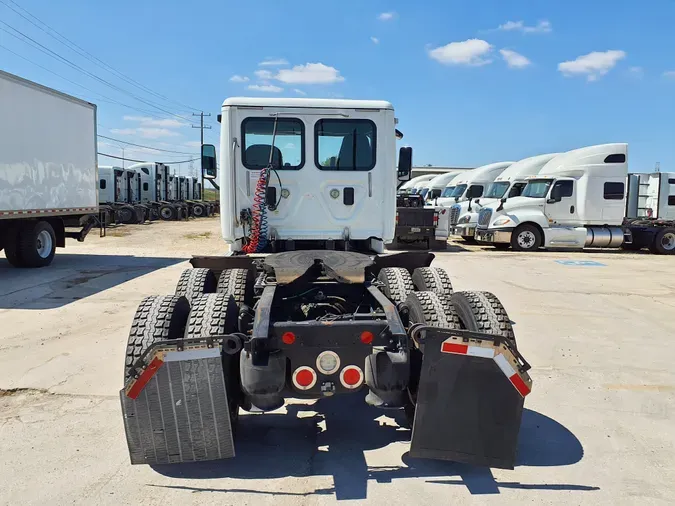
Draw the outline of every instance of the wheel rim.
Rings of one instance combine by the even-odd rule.
[[[525,249],[529,249],[533,247],[536,238],[533,232],[529,231],[530,230],[526,230],[519,233],[517,238],[517,242],[520,247]]]
[[[44,230],[38,234],[36,242],[36,249],[39,256],[44,259],[49,257],[51,253],[53,241],[51,236],[48,231]]]
[[[200,206],[196,206],[194,209],[194,212],[195,216],[201,216],[202,214],[202,208]]]
[[[675,233],[671,232],[667,232],[669,233],[664,234],[661,240],[661,244],[664,249],[668,251],[670,251],[675,250]]]
[[[165,208],[161,210],[161,214],[162,218],[167,219],[169,219],[171,216],[171,210],[167,208]]]
[[[132,214],[129,209],[124,209],[121,211],[121,215],[122,221],[130,221],[132,216]]]

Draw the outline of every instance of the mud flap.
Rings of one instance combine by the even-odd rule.
[[[481,466],[514,469],[517,445],[525,397],[530,392],[532,383],[526,372],[529,366],[511,344],[498,337],[472,332],[424,327],[424,351],[414,419],[410,455],[414,457],[448,460]]]
[[[163,343],[158,343],[150,348],[143,358],[143,367],[138,377],[130,379],[120,393],[127,443],[132,464],[164,464],[213,460],[235,457],[233,438],[220,350],[219,346],[186,347],[179,352],[174,344],[162,347]]]

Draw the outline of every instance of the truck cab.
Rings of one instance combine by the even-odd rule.
[[[507,161],[509,162],[499,162],[485,165],[459,175],[453,181],[455,187],[451,196],[450,200],[449,227],[454,227],[457,223],[460,215],[468,211],[471,211],[478,205],[473,201],[482,197],[485,191],[499,174],[515,162]],[[464,238],[471,239],[469,236]]]
[[[447,187],[452,180],[465,171],[451,171],[439,175],[430,180],[428,186],[429,190],[426,196],[427,205],[435,205],[436,199],[440,198]]]
[[[474,237],[480,208],[498,201],[505,202],[510,198],[520,196],[527,183],[527,178],[537,174],[548,162],[560,153],[555,153],[526,158],[515,163],[504,170],[488,188],[484,195],[473,202],[469,211],[469,205],[456,204],[451,208],[452,212],[456,206],[460,206],[459,218],[453,228],[452,234],[464,237]],[[457,213],[451,213],[454,217]]]
[[[398,188],[398,192],[400,193],[417,194],[417,187],[423,183],[432,179],[437,176],[434,174],[424,174],[426,175],[417,176],[407,181]]]
[[[621,226],[624,218],[625,198],[625,184],[627,176],[627,145],[618,143],[593,146],[574,150],[557,156],[548,162],[537,175],[530,178],[520,197],[510,198],[504,204],[500,201],[486,206],[480,212],[475,236],[478,242],[509,245],[518,250],[534,250],[541,246],[552,247],[582,248],[586,246],[605,247],[618,247],[623,243],[624,235]]]
[[[667,220],[675,220],[675,173],[655,172],[640,174],[629,174],[626,206],[626,218],[641,218]]]
[[[397,187],[395,120],[392,105],[385,101],[317,99],[229,98],[223,103],[220,154],[220,187],[222,236],[234,251],[240,251],[255,238],[261,248],[270,245],[278,250],[317,246],[366,249],[381,253],[394,236],[396,203],[396,193],[389,190]],[[264,221],[255,221],[255,215],[264,216]],[[253,239],[252,231],[259,235]]]

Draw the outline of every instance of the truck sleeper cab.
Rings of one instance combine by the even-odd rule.
[[[99,166],[98,171],[99,177],[98,186],[100,209],[105,215],[106,222],[111,222],[129,224],[141,223],[146,219],[143,210],[133,205],[133,196],[132,179],[127,171],[121,167],[105,166]]]
[[[625,204],[625,183],[627,175],[627,145],[618,143],[594,146],[578,149],[559,155],[547,163],[536,176],[530,178],[521,196],[486,206],[479,213],[476,239],[483,243],[510,245],[513,249],[522,251],[535,250],[542,246],[566,248],[601,247],[619,247],[624,241],[623,221]]]

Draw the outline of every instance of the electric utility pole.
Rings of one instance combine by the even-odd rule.
[[[204,117],[206,116],[208,117],[212,115],[210,113],[206,114],[203,111],[198,114],[193,112],[193,116],[200,116],[200,126],[194,125],[190,125],[194,128],[200,128],[201,139],[200,152],[201,157],[201,147],[204,143],[204,129],[211,129],[211,126],[204,126]],[[200,161],[201,176],[202,200],[206,200],[205,197],[205,182],[203,170],[203,167],[201,167],[201,163]]]

